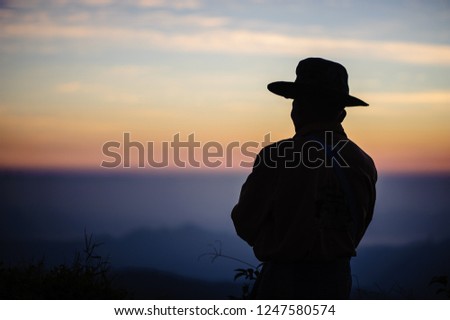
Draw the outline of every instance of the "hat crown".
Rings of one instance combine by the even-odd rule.
[[[308,58],[300,61],[296,69],[296,73],[297,77],[295,83],[317,88],[321,88],[323,90],[329,90],[344,94],[349,94],[348,75],[345,67],[338,63],[321,58]]]

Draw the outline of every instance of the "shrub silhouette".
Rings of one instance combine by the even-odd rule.
[[[110,272],[110,265],[109,261],[101,256],[95,254],[95,251],[101,244],[93,242],[92,235],[88,236],[85,231],[85,247],[82,253],[76,253],[71,265],[61,264],[50,269],[46,268],[43,259],[37,263],[31,263],[26,265],[12,266],[7,267],[0,263],[0,299],[117,299],[121,299],[126,297],[126,291],[113,287]]]
[[[430,285],[438,285],[438,289],[436,289],[436,295],[443,295],[448,299],[450,299],[450,288],[449,277],[445,275],[440,275],[442,276],[434,276],[431,280],[429,284]]]
[[[223,258],[234,261],[246,266],[246,268],[242,268],[234,269],[235,274],[234,281],[241,278],[246,281],[242,284],[242,294],[241,299],[250,299],[252,289],[257,279],[260,274],[263,263],[256,266],[247,262],[243,260],[232,256],[226,255],[222,253],[222,243],[217,240],[215,245],[210,245],[214,251],[205,253],[199,256],[199,259],[205,256],[209,256],[212,263],[218,258]],[[229,297],[234,299],[237,297],[231,296]]]

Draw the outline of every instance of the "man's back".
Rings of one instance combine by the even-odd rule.
[[[371,158],[346,137],[341,126],[328,126],[311,129],[290,139],[280,141],[263,149],[258,156],[252,173],[244,184],[239,202],[232,211],[232,217],[239,235],[253,247],[256,257],[262,261],[326,261],[341,257],[353,256],[356,248],[372,218],[375,200],[376,169]],[[329,152],[337,153],[330,156]]]

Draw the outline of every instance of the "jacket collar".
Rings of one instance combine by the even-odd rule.
[[[341,136],[346,139],[347,137],[346,133],[345,133],[344,129],[340,123],[332,122],[322,122],[318,123],[314,123],[306,125],[299,130],[294,136],[294,139],[299,139],[307,136],[314,133],[318,133],[327,131],[331,131]]]

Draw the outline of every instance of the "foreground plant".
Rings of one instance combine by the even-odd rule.
[[[61,264],[49,269],[45,267],[44,260],[34,263],[30,263],[26,265],[7,267],[0,263],[0,299],[120,299],[126,297],[126,292],[116,288],[112,285],[112,280],[110,274],[110,264],[108,259],[96,254],[96,249],[102,244],[94,242],[92,234],[88,236],[85,231],[84,238],[84,248],[82,252],[77,252],[71,265]]]

